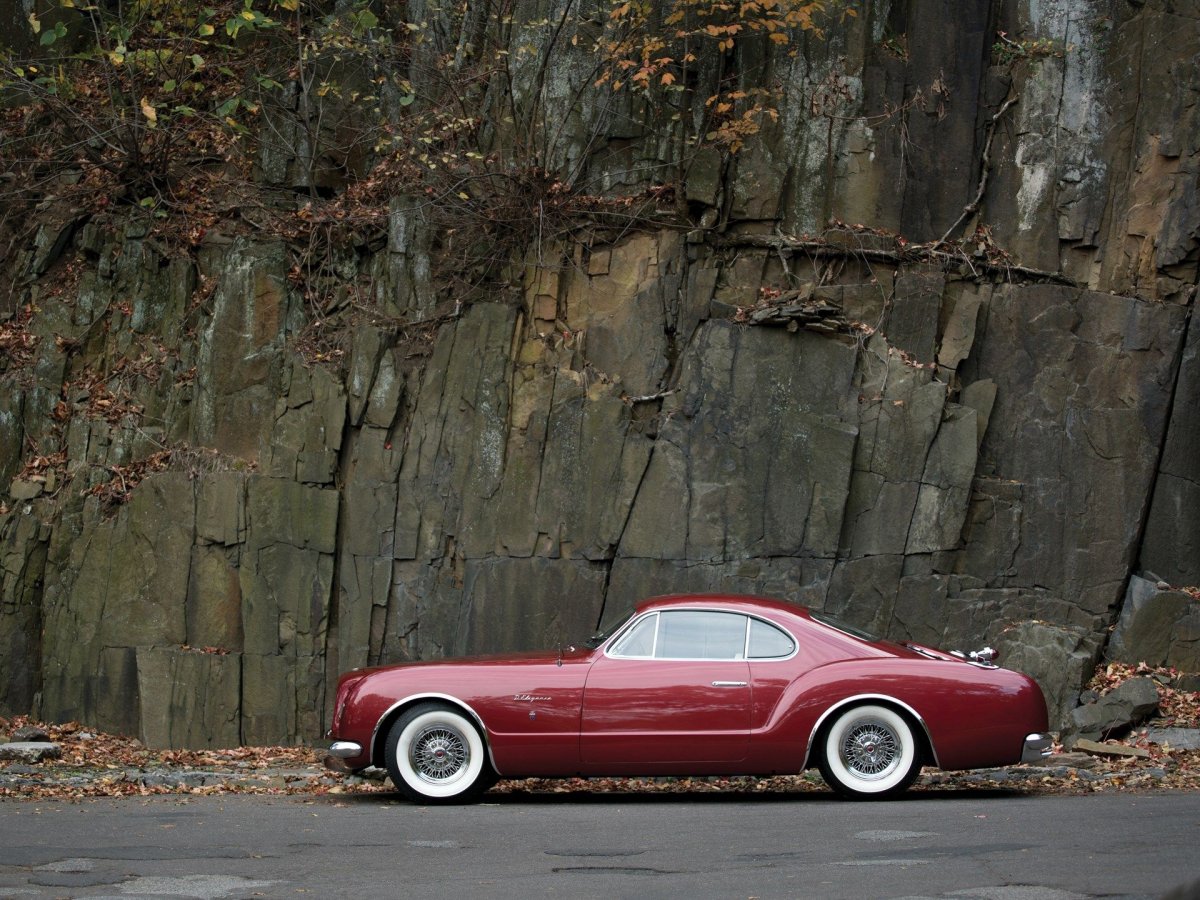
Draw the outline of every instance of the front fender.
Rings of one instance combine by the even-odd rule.
[[[394,703],[383,712],[374,726],[370,741],[370,757],[373,765],[383,768],[386,742],[391,725],[406,709],[419,703],[428,701],[437,702],[452,706],[469,716],[477,728],[491,757],[491,742],[488,738],[488,733],[482,718],[470,705],[458,698],[445,694],[434,692],[423,692],[410,695]]]

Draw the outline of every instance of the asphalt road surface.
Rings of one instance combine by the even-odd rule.
[[[913,793],[890,803],[850,803],[822,794],[645,794],[501,795],[470,807],[418,807],[390,795],[264,798],[243,796],[0,803],[0,897],[345,898],[431,897],[944,898],[994,900],[1154,897],[1200,878],[1200,794],[1165,793],[1046,796],[980,791]]]

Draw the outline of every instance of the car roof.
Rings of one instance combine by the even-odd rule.
[[[700,593],[696,594],[672,594],[648,598],[637,605],[636,610],[639,613],[655,609],[662,609],[692,607],[702,607],[748,613],[780,613],[802,619],[810,619],[808,607],[773,598],[757,596],[722,593]]]
[[[762,596],[711,592],[691,594],[671,594],[648,598],[636,605],[635,614],[661,610],[680,609],[701,609],[726,611],[760,616],[788,629],[796,637],[801,630],[816,638],[824,645],[839,647],[842,654],[855,657],[863,655],[895,655],[899,648],[890,641],[877,639],[871,640],[814,617],[808,606]]]

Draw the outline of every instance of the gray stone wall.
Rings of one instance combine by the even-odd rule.
[[[351,666],[576,642],[652,593],[710,590],[762,593],[828,609],[896,638],[964,648],[988,642],[1043,683],[1056,721],[1064,721],[1118,619],[1112,653],[1182,666],[1194,659],[1195,599],[1177,588],[1198,584],[1194,453],[1198,328],[1190,318],[1197,277],[1196,110],[1178,98],[1196,87],[1200,24],[1173,15],[1167,4],[877,2],[795,58],[762,52],[762,77],[785,84],[779,122],[738,156],[693,159],[685,195],[711,230],[644,229],[541,243],[491,295],[463,303],[439,295],[431,259],[438,237],[410,197],[390,201],[386,239],[343,259],[349,277],[369,276],[376,312],[347,332],[345,366],[326,366],[302,345],[320,311],[305,305],[283,238],[214,229],[191,260],[165,252],[136,221],[118,226],[54,210],[34,241],[3,260],[13,286],[0,315],[35,304],[36,355],[28,365],[0,364],[0,708],[135,734],[154,747],[316,741],[327,726],[334,677]],[[610,187],[637,182],[635,161],[672,158],[652,119],[632,136],[622,117],[593,110],[563,118],[562,166],[581,164]],[[998,32],[1057,41],[1062,52],[1002,63],[988,52]],[[955,232],[974,235],[964,254],[929,245],[956,223],[982,183],[981,206]],[[547,74],[547,104],[568,103],[581,75],[572,68]],[[993,137],[986,183],[981,151]]]

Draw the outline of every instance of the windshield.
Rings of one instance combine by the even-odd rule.
[[[619,630],[632,618],[633,613],[631,613],[619,619],[613,624],[607,628],[596,632],[584,642],[584,646],[590,649],[594,649],[598,647]]]

